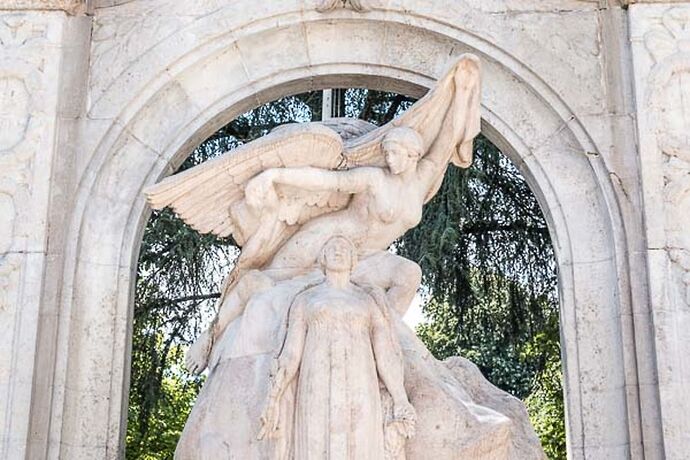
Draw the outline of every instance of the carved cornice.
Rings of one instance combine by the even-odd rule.
[[[86,0],[0,0],[0,10],[61,10],[73,14],[83,13],[86,9]]]
[[[365,12],[371,9],[366,0],[322,0],[321,4],[317,7],[317,11],[322,12],[326,12],[334,10],[338,8],[348,8],[358,12]]]

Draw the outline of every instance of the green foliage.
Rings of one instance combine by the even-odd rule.
[[[421,224],[406,234],[398,244],[398,253],[417,261],[422,267],[428,301],[424,308],[427,321],[418,326],[418,335],[439,360],[455,355],[463,356],[474,362],[492,383],[526,401],[531,419],[550,458],[565,458],[565,439],[559,332],[556,262],[545,219],[533,194],[517,169],[495,146],[481,136],[476,140],[474,164],[467,171],[450,167],[438,194],[426,206]]]
[[[547,360],[541,372],[535,380],[533,392],[526,398],[525,402],[532,423],[541,440],[542,445],[548,457],[555,460],[566,459],[564,404],[560,355],[560,345],[558,339],[558,324],[554,321],[544,332],[538,333],[525,348],[524,352],[529,355],[536,356],[546,356]]]
[[[172,459],[174,451],[188,415],[194,403],[203,382],[203,378],[193,379],[183,377],[183,354],[179,347],[175,347],[169,351],[166,369],[159,388],[160,396],[158,402],[150,413],[144,418],[141,413],[142,406],[130,403],[129,412],[129,421],[127,435],[127,457],[145,460],[165,460]],[[147,425],[145,430],[139,425],[143,420]]]
[[[555,262],[546,224],[535,198],[515,166],[482,136],[476,143],[474,164],[468,171],[450,167],[438,195],[426,206],[421,224],[394,245],[398,253],[419,262],[424,272],[426,322],[417,329],[420,336],[438,359],[459,354],[473,360],[494,384],[526,400],[531,417],[550,458],[564,458],[565,447],[559,349]],[[174,447],[203,380],[184,372],[182,351],[211,319],[219,286],[239,252],[234,242],[196,233],[169,211],[153,212],[145,231],[140,252],[136,290],[132,344],[132,362],[126,451],[128,459],[167,459],[173,457]],[[202,143],[180,167],[181,171],[263,135],[279,124],[317,120],[321,117],[321,91],[282,98],[240,116]],[[362,118],[380,126],[409,107],[415,101],[404,96],[361,89],[344,90],[343,115]]]
[[[421,224],[404,236],[399,246],[399,253],[420,263],[431,300],[424,309],[429,322],[420,326],[418,333],[438,358],[461,355],[471,359],[493,383],[520,398],[524,398],[531,393],[533,376],[543,370],[547,357],[535,355],[525,356],[522,348],[533,337],[543,331],[551,319],[558,317],[557,286],[554,255],[545,221],[535,197],[514,165],[482,136],[476,142],[474,165],[466,171],[450,167],[438,194],[426,206]]]

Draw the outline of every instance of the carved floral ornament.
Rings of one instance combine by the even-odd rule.
[[[37,148],[36,143],[40,136],[27,134],[40,132],[39,125],[32,125],[33,101],[43,99],[43,81],[44,55],[41,50],[45,43],[46,25],[27,18],[25,13],[6,13],[0,15],[0,102],[0,178],[0,215],[4,217],[0,227],[0,293],[12,285],[12,277],[16,276],[21,267],[20,256],[10,251],[14,242],[17,214],[21,208],[17,203],[27,203],[30,199],[31,165]],[[7,308],[12,301],[8,298],[0,301],[0,310]],[[0,7],[7,8],[7,2],[0,1]],[[11,3],[14,7],[18,2]]]
[[[32,111],[32,100],[41,100],[42,82],[43,55],[39,52],[32,52],[30,48],[40,47],[45,40],[46,30],[45,25],[35,23],[27,20],[24,14],[16,13],[0,16],[0,48],[4,51],[0,58],[0,157],[5,153],[10,152],[25,139]]]
[[[317,11],[322,12],[327,12],[332,11],[338,8],[348,8],[358,12],[368,12],[371,8],[368,4],[367,0],[322,0],[321,4],[317,7]]]
[[[6,15],[0,16],[0,45],[3,49],[3,53],[10,53],[17,52],[19,48],[31,43],[32,41],[44,38],[45,34],[45,27],[26,20],[25,15],[20,13]]]
[[[647,103],[650,108],[650,113],[660,147],[665,154],[690,161],[690,135],[686,121],[690,115],[690,103],[684,95],[690,91],[690,87],[685,82],[690,76],[690,7],[676,7],[668,10],[661,18],[661,24],[648,32],[644,37],[645,45],[655,64],[651,71],[648,84],[649,88]]]

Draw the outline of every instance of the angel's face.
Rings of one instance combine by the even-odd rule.
[[[330,240],[323,249],[323,257],[324,267],[326,270],[340,272],[352,270],[353,249],[350,243],[346,239],[337,237]]]
[[[388,167],[392,173],[396,175],[401,174],[415,166],[418,160],[418,153],[403,145],[396,143],[384,144],[384,151],[385,157]]]

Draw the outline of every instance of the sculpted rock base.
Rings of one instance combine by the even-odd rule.
[[[448,459],[499,460],[545,459],[538,439],[531,426],[523,403],[517,399],[495,387],[483,377],[475,365],[463,358],[455,357],[442,362],[435,359],[409,328],[398,317],[396,327],[401,343],[405,365],[405,385],[409,398],[417,413],[417,427],[415,436],[406,442],[405,455],[408,460]],[[209,377],[190,416],[177,448],[176,460],[227,459],[233,458],[270,460],[284,458],[284,452],[289,449],[284,439],[257,441],[256,436],[260,429],[260,417],[269,389],[273,356],[269,353],[225,359],[221,357]],[[281,403],[285,408],[294,403],[294,388]],[[290,426],[292,421],[284,418],[282,426]],[[277,319],[279,329],[285,318]],[[284,410],[280,413],[290,415],[290,411]]]

